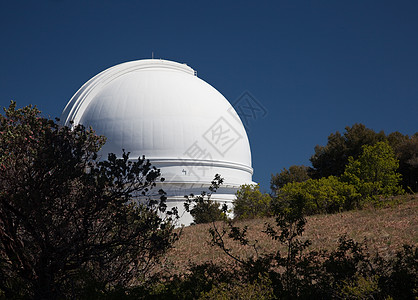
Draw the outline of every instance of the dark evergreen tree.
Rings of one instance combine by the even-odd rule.
[[[307,180],[310,178],[308,174],[308,172],[309,168],[305,166],[292,165],[288,169],[284,168],[281,172],[276,174],[277,175],[271,175],[270,187],[273,194],[275,194],[278,189],[281,188],[288,183],[297,182],[302,182]]]
[[[127,287],[134,281],[138,283],[146,279],[152,267],[176,239],[170,217],[162,217],[165,210],[165,198],[163,190],[156,193],[158,201],[152,199],[149,191],[159,179],[161,173],[144,158],[130,161],[128,153],[123,153],[122,159],[110,154],[107,160],[99,161],[97,153],[104,142],[104,138],[81,126],[76,126],[72,129],[61,126],[55,121],[40,117],[40,112],[32,105],[18,110],[13,102],[0,118],[0,293],[7,298],[32,298],[37,299],[80,298],[89,285],[93,284],[96,291],[105,290],[116,286]],[[141,201],[136,201],[139,196]]]
[[[347,126],[346,131],[342,136],[338,131],[328,136],[328,142],[326,146],[321,146],[317,145],[315,148],[315,154],[310,159],[312,166],[309,173],[312,178],[318,178],[331,176],[340,176],[344,171],[349,157],[357,159],[362,151],[362,145],[373,145],[380,141],[384,141],[386,137],[383,131],[377,133],[373,130],[366,127],[362,124],[355,124],[351,127]]]

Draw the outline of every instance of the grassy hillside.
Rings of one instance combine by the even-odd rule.
[[[365,241],[371,253],[377,251],[384,256],[390,255],[401,248],[403,244],[418,245],[418,194],[403,196],[398,199],[401,203],[385,208],[378,209],[372,208],[329,215],[317,215],[308,217],[305,233],[302,238],[311,240],[313,244],[310,249],[314,250],[335,248],[339,237],[344,235],[357,241]],[[190,263],[200,264],[209,261],[223,263],[229,260],[221,250],[209,245],[210,235],[208,231],[210,224],[201,224],[184,228],[180,239],[166,256],[164,264],[172,272],[176,273],[185,271]],[[262,233],[266,223],[274,224],[274,218],[264,218],[237,222],[236,225],[243,226],[248,226],[248,235],[251,241],[257,241],[257,253],[270,253],[279,249],[278,243],[270,239],[266,234]],[[256,251],[230,242],[229,246],[233,249],[233,253],[243,256],[254,255]],[[220,222],[216,226],[223,226]]]

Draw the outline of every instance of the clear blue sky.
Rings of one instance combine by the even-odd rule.
[[[199,72],[198,76],[212,85],[232,103],[245,91],[249,91],[267,111],[267,115],[250,121],[248,134],[251,145],[255,181],[260,182],[263,189],[268,192],[270,175],[295,164],[309,165],[309,157],[313,154],[315,145],[326,143],[329,134],[338,130],[343,131],[345,126],[360,122],[377,131],[383,130],[387,133],[397,131],[410,135],[418,131],[418,1],[233,1],[87,1],[24,1],[0,0],[0,106],[7,106],[12,98],[19,105],[36,104],[46,116],[59,117],[66,103],[83,83],[99,72],[118,63],[151,57],[153,51],[156,57],[186,63]]]

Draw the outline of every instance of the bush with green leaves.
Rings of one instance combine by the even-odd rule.
[[[228,284],[228,283],[223,282],[213,287],[209,292],[201,293],[199,300],[213,300],[211,299],[218,300],[241,299],[254,300],[262,300],[277,299],[274,294],[272,283],[269,277],[265,275],[263,276],[260,274],[259,278],[252,282],[242,282],[235,280]]]
[[[261,193],[259,189],[260,189],[259,184],[254,185],[242,185],[236,194],[236,198],[233,203],[234,209],[234,217],[238,219],[245,219],[250,218],[271,216],[271,196],[266,193]]]
[[[209,192],[204,191],[199,195],[194,195],[192,194],[184,196],[186,200],[184,204],[185,210],[191,214],[194,220],[193,224],[200,224],[218,221],[226,220],[227,216],[228,208],[226,204],[221,205],[220,203],[211,199],[212,194],[216,191],[223,182],[223,178],[220,177],[220,175],[216,174],[214,179],[209,187]]]
[[[196,204],[190,211],[194,221],[192,222],[195,224],[201,224],[224,220],[227,218],[226,214],[219,203],[215,201],[208,199],[204,199]]]
[[[310,179],[304,182],[295,182],[287,184],[277,191],[277,196],[274,200],[275,209],[279,211],[290,207],[292,202],[302,199],[304,206],[304,214],[310,215],[320,213],[328,213],[337,212],[346,209],[350,209],[356,207],[360,196],[357,192],[354,186],[345,182],[341,182],[337,177],[329,176],[328,178]]]

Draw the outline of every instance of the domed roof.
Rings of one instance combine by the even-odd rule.
[[[68,126],[71,120],[76,124],[91,126],[97,133],[108,137],[102,152],[120,154],[123,148],[131,153],[131,159],[144,155],[152,161],[205,161],[209,163],[217,162],[237,168],[252,174],[250,145],[243,124],[230,103],[213,87],[197,77],[195,71],[187,65],[165,60],[149,59],[119,64],[100,73],[83,85],[72,98],[63,111],[62,120]]]

